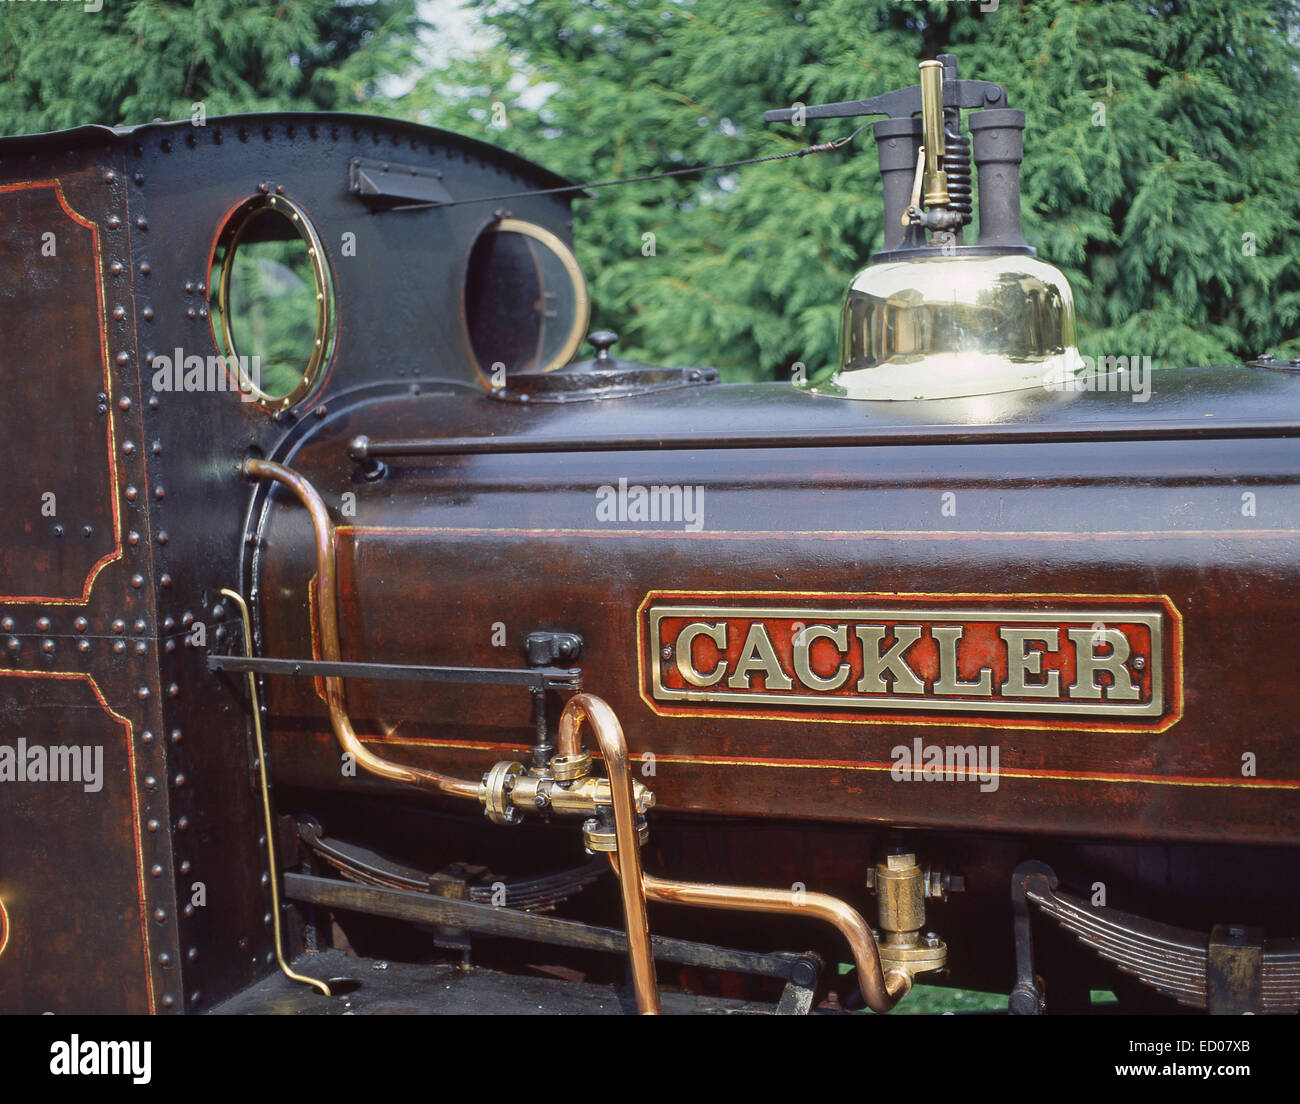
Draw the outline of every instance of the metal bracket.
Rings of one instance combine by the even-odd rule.
[[[818,982],[825,964],[823,959],[813,952],[806,952],[794,966],[791,972],[775,1011],[775,1015],[808,1015],[811,1011]]]
[[[348,171],[348,191],[369,202],[390,206],[403,202],[441,204],[450,203],[454,199],[441,182],[443,172],[426,167],[381,160],[355,158],[350,161]]]
[[[1263,1010],[1262,984],[1264,957],[1264,933],[1262,928],[1220,924],[1213,927],[1209,938],[1206,978],[1207,1011],[1211,1014],[1220,1015],[1260,1014]]]
[[[1029,878],[1044,879],[1053,891],[1059,883],[1055,872],[1045,864],[1037,861],[1021,863],[1013,872],[1011,889],[1016,969],[1016,981],[1009,998],[1008,1011],[1014,1015],[1040,1015],[1047,1011],[1043,981],[1034,971],[1029,901],[1025,893]]]
[[[580,657],[584,643],[581,635],[571,632],[533,631],[526,637],[524,648],[528,663],[535,667],[551,666],[563,662],[572,663]]]

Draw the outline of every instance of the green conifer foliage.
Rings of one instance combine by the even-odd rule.
[[[1157,365],[1234,363],[1265,351],[1300,353],[1300,193],[1300,10],[1294,0],[1002,0],[998,3],[912,0],[532,0],[481,0],[477,5],[500,44],[424,77],[400,109],[444,126],[489,138],[583,181],[788,151],[853,130],[850,119],[810,123],[804,130],[761,123],[765,108],[869,97],[915,81],[917,60],[955,52],[963,76],[997,80],[1029,117],[1023,178],[1026,235],[1072,282],[1080,314],[1080,343],[1084,353],[1151,355]],[[592,282],[597,324],[621,331],[620,353],[668,363],[716,364],[729,379],[784,378],[798,361],[813,373],[836,360],[839,306],[848,280],[883,240],[875,146],[867,129],[847,152],[603,191],[576,203],[579,256]]]
[[[0,4],[0,133],[21,134],[68,128],[90,123],[113,124],[190,118],[201,102],[206,115],[255,110],[307,109],[371,111],[388,105],[376,100],[378,82],[409,65],[419,25],[412,0],[346,3],[335,0],[281,0],[267,3],[238,0],[104,0],[98,11],[64,0]]]

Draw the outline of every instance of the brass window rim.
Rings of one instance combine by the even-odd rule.
[[[332,354],[337,332],[332,281],[321,240],[311,219],[299,204],[282,194],[259,194],[249,198],[230,214],[218,237],[209,266],[215,262],[217,251],[225,247],[218,284],[217,311],[220,316],[220,331],[213,320],[214,336],[232,361],[242,390],[255,395],[259,406],[266,410],[278,412],[298,404],[314,391]],[[285,396],[275,396],[264,391],[245,374],[231,330],[229,302],[229,286],[234,257],[248,227],[257,213],[265,210],[272,210],[287,218],[307,247],[315,288],[317,311],[312,351],[297,385]]]
[[[575,293],[574,321],[558,353],[538,371],[550,372],[565,366],[573,360],[585,339],[591,311],[590,297],[584,274],[572,250],[558,235],[535,223],[512,217],[495,219],[483,227],[475,237],[470,253],[486,233],[518,233],[537,241],[549,249],[557,258],[569,277]],[[480,373],[486,376],[488,370],[479,362],[471,336],[470,346]]]

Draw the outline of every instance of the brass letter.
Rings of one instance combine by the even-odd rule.
[[[713,686],[723,679],[726,668],[725,661],[721,660],[710,674],[706,676],[698,672],[693,665],[692,648],[694,640],[701,635],[708,636],[721,650],[726,648],[726,622],[719,622],[712,625],[702,622],[695,622],[684,627],[677,637],[674,648],[676,667],[679,674],[689,685],[701,688]]]
[[[840,624],[833,629],[824,625],[809,626],[796,633],[793,642],[793,660],[795,672],[802,683],[810,689],[821,691],[833,691],[841,687],[849,678],[850,666],[843,662],[832,677],[824,678],[812,671],[810,660],[810,649],[814,640],[822,638],[830,639],[843,655],[848,650],[847,624]]]

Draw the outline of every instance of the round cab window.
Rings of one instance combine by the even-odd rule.
[[[537,225],[515,219],[503,219],[486,227],[475,242],[468,264],[465,297],[466,323],[474,355],[482,372],[495,385],[501,384],[500,365],[507,374],[550,371],[569,363],[579,350],[589,319],[590,305],[585,281],[572,251],[554,234]]]
[[[212,265],[211,312],[215,331],[224,354],[235,361],[241,389],[271,409],[283,409],[301,400],[312,390],[329,355],[333,340],[333,311],[332,290],[319,241],[303,210],[281,195],[251,199],[232,215],[219,238]]]

